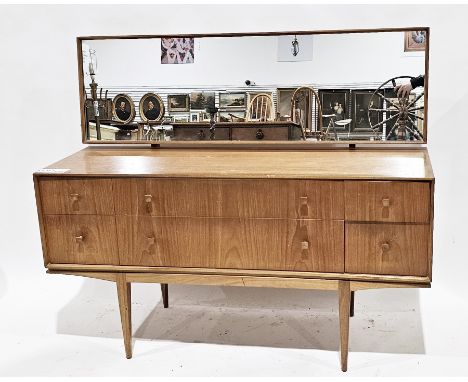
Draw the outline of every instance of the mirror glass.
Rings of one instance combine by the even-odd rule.
[[[373,31],[346,33],[298,33],[253,35],[174,37],[79,38],[78,42],[81,53],[81,86],[84,141],[90,143],[120,141],[144,143],[154,142],[209,141],[293,141],[305,143],[330,142],[424,142],[426,134],[424,102],[424,89],[427,31],[423,29],[418,31]]]

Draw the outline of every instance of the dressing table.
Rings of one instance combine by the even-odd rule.
[[[33,174],[44,261],[48,273],[91,277],[116,283],[126,356],[132,358],[131,283],[160,283],[165,308],[169,307],[169,284],[187,284],[337,290],[339,310],[341,369],[347,371],[349,321],[354,312],[354,292],[373,288],[425,288],[431,286],[434,178],[426,146],[427,128],[424,123],[423,140],[416,140],[400,119],[398,140],[391,141],[390,126],[372,126],[392,117],[395,98],[382,93],[387,103],[382,119],[375,121],[369,116],[369,139],[362,140],[340,139],[322,134],[317,118],[327,106],[313,97],[318,85],[312,86],[305,109],[308,118],[294,119],[292,123],[302,125],[306,134],[289,140],[265,141],[254,138],[215,140],[187,140],[187,133],[179,140],[174,129],[159,141],[131,140],[124,146],[87,138],[88,121],[85,100],[93,93],[86,80],[86,76],[103,76],[103,86],[116,86],[107,72],[113,52],[146,38],[151,47],[164,36],[79,37],[78,49],[83,141],[88,147]],[[403,36],[409,29],[374,31],[331,31],[226,35],[195,35],[195,53],[198,45],[200,57],[210,46],[202,46],[207,39],[263,39],[281,41],[280,35],[314,36],[315,47],[324,39],[385,34]],[[419,63],[428,76],[428,45]],[[101,67],[93,74],[93,54],[98,56]],[[254,129],[260,124],[267,130],[265,121],[250,121]],[[278,111],[283,101],[273,97]],[[412,118],[409,125],[418,123],[420,118]],[[420,99],[426,102],[427,88]],[[215,95],[217,107],[223,101]]]

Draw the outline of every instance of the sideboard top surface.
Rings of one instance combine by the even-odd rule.
[[[47,169],[68,170],[59,176],[96,176],[125,177],[132,176],[155,177],[229,178],[274,178],[297,179],[352,179],[433,180],[434,178],[427,149],[412,150],[377,149],[290,151],[257,150],[191,149],[113,148],[109,147],[103,148],[88,147],[47,167]],[[39,170],[34,175],[57,176],[58,171],[47,172]]]

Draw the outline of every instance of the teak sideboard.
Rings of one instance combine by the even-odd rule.
[[[349,317],[353,315],[355,291],[374,288],[429,287],[431,281],[434,178],[426,149],[284,150],[208,149],[88,148],[33,174],[45,265],[48,272],[84,276],[116,282],[127,359],[131,357],[131,282],[161,283],[164,305],[168,307],[168,283],[338,290],[342,371],[347,370]]]

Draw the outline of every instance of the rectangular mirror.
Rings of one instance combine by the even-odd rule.
[[[208,35],[93,37],[78,38],[78,47],[83,143],[154,143],[158,144],[187,143],[194,144],[217,142],[313,144],[328,143],[425,143],[427,135],[426,114],[429,28],[401,29]],[[400,86],[400,95],[394,90]]]

